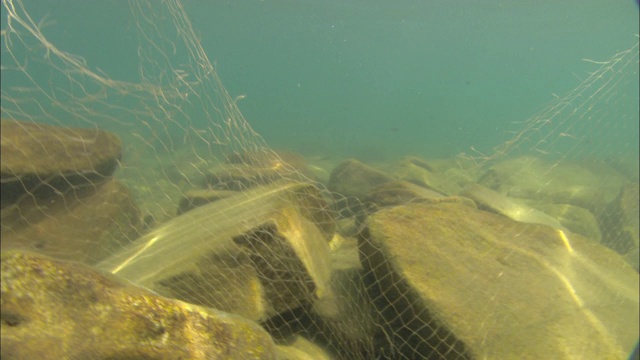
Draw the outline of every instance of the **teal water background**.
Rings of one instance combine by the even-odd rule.
[[[346,1],[231,0],[227,1],[185,1],[184,6],[207,53],[232,97],[245,95],[238,105],[248,122],[275,148],[287,148],[307,154],[320,155],[356,156],[366,160],[382,160],[406,153],[428,156],[448,156],[468,151],[470,146],[485,152],[511,138],[522,122],[541,109],[557,95],[561,96],[577,86],[597,66],[581,59],[605,60],[638,42],[638,8],[631,0],[505,1],[417,1],[350,0]],[[127,80],[138,78],[135,29],[127,2],[80,1],[64,0],[29,4],[34,21],[45,19],[47,36],[63,50],[83,56],[91,67],[100,69],[113,78]],[[631,99],[620,112],[598,123],[601,128],[586,127],[584,136],[596,137],[613,152],[626,152],[638,157],[637,82],[621,89]]]

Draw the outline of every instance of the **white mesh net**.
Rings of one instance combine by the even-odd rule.
[[[130,1],[131,33],[137,44],[127,50],[139,58],[136,68],[122,71],[139,74],[135,79],[116,80],[81,57],[65,51],[50,38],[46,21],[35,20],[21,1],[3,0],[2,57],[2,250],[18,249],[85,263],[168,297],[237,314],[262,324],[279,344],[293,344],[303,338],[324,349],[313,356],[345,359],[488,358],[550,358],[562,354],[569,358],[620,358],[629,352],[638,338],[638,43],[602,62],[593,62],[593,72],[575,89],[519,125],[512,139],[489,154],[469,153],[450,160],[428,161],[413,156],[375,170],[352,159],[341,164],[324,180],[298,155],[272,151],[243,117],[203,49],[179,1]],[[602,143],[599,138],[618,139],[618,144]],[[3,320],[3,336],[10,331]]]

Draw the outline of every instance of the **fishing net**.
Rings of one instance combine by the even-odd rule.
[[[467,152],[444,165],[411,158],[382,172],[350,159],[334,168],[331,179],[324,179],[317,168],[295,154],[273,151],[240,113],[237,104],[241,98],[228,94],[179,1],[131,1],[127,10],[131,17],[122,45],[122,56],[138,59],[118,73],[131,75],[118,79],[57,44],[54,24],[30,17],[33,11],[20,1],[3,0],[2,41],[2,248],[38,252],[56,258],[81,262],[171,298],[240,315],[261,324],[281,346],[307,341],[323,349],[317,356],[346,359],[485,358],[541,358],[554,353],[624,356],[637,340],[638,269],[638,43],[598,63],[578,87],[515,127],[514,137],[490,154]],[[354,168],[367,174],[354,177]]]

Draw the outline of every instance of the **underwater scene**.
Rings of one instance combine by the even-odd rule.
[[[639,4],[634,1],[509,1],[215,0],[43,1],[1,0],[0,199],[1,219],[1,359],[336,359],[639,359],[640,299]]]

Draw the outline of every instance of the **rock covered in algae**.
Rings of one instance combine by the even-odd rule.
[[[402,354],[411,358],[430,356],[438,358],[520,359],[624,359],[637,340],[639,329],[638,273],[625,263],[620,255],[591,240],[542,225],[520,223],[504,217],[458,204],[443,203],[436,205],[414,204],[383,210],[369,217],[359,243],[364,267],[376,277],[371,295],[383,317],[390,337]]]
[[[2,339],[1,358],[6,359],[275,359],[276,348],[270,336],[255,323],[240,317],[161,297],[119,281],[80,264],[56,260],[38,255],[16,251],[2,252],[1,275],[2,306]]]
[[[71,185],[91,183],[110,175],[116,168],[121,155],[122,147],[120,139],[114,134],[103,130],[68,128],[35,123],[10,120],[1,120],[1,143],[2,161],[0,167],[0,176],[2,180],[2,203],[13,201],[26,192],[50,192],[53,188],[63,192]],[[44,182],[49,186],[40,186]]]

